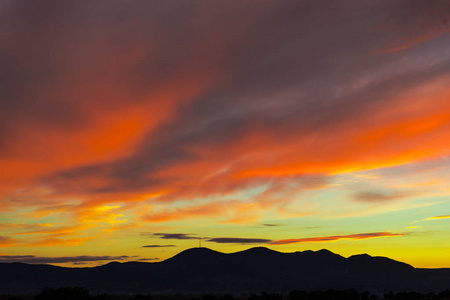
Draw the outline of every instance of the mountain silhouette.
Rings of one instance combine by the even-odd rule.
[[[257,247],[238,252],[226,254],[206,248],[194,248],[183,251],[165,261],[149,263],[145,262],[112,262],[102,266],[87,268],[67,268],[48,265],[35,265],[19,263],[0,263],[0,293],[36,293],[46,287],[79,286],[96,292],[117,293],[121,292],[136,293],[169,292],[232,292],[289,291],[294,289],[313,290],[338,289],[353,289],[381,293],[391,291],[405,291],[434,292],[450,288],[450,269],[417,269],[407,264],[384,257],[373,257],[366,254],[356,255],[346,258],[326,250],[284,253],[261,247]]]

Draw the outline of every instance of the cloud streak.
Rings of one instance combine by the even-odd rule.
[[[199,239],[199,237],[192,234],[176,233],[155,233],[152,235],[162,239],[173,239],[180,240],[195,239]]]
[[[160,209],[156,209],[149,213],[142,216],[143,221],[154,223],[167,222],[193,219],[196,218],[216,218],[224,223],[246,223],[254,221],[259,213],[262,209],[259,205],[242,201],[232,200],[225,201],[218,201],[205,204],[191,205],[186,205],[183,207],[172,208],[167,205]]]
[[[271,242],[272,240],[267,239],[251,238],[231,238],[224,237],[220,238],[211,238],[207,239],[208,242],[212,242],[221,244],[225,243],[240,244],[266,244]]]
[[[422,220],[439,220],[446,219],[450,218],[450,215],[440,215],[442,216],[438,216],[430,217]]]
[[[0,236],[0,246],[5,247],[7,247],[12,246],[16,244],[17,240],[10,237],[4,236]]]
[[[49,264],[72,263],[100,262],[103,261],[117,261],[130,260],[134,258],[131,256],[82,256],[60,257],[41,257],[32,255],[12,256],[5,255],[0,257],[0,262],[5,263],[19,262],[23,263],[36,264]]]
[[[411,195],[396,192],[386,191],[362,191],[357,193],[353,196],[356,201],[371,203],[377,203],[382,202],[393,201],[404,198],[409,196]]]
[[[397,237],[406,235],[404,234],[400,234],[385,232],[376,232],[374,233],[364,233],[347,235],[333,236],[319,237],[303,238],[293,239],[289,239],[274,241],[270,242],[270,244],[275,245],[283,245],[297,243],[313,243],[328,242],[332,242],[345,239],[354,240],[360,240],[373,238],[386,237]]]
[[[161,248],[172,247],[176,247],[176,245],[145,245],[141,247],[146,248]]]

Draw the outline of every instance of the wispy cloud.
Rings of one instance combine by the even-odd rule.
[[[270,242],[270,244],[275,245],[281,245],[297,243],[310,243],[327,242],[331,242],[345,239],[356,240],[384,237],[397,237],[406,235],[404,234],[398,234],[386,232],[377,232],[373,233],[365,233],[346,235],[335,236],[315,237],[307,238],[289,239],[274,241]]]
[[[26,230],[30,231],[52,227],[55,225],[51,224],[34,224],[16,223],[0,223],[0,230],[5,231],[9,231]]]
[[[251,238],[210,238],[206,240],[210,242],[220,243],[224,243],[243,244],[266,244],[271,242],[272,240],[267,239]]]
[[[424,221],[433,220],[437,220],[446,219],[450,218],[450,215],[443,215],[439,216],[435,216],[424,219],[423,219]]]
[[[160,259],[158,258],[141,258],[139,259],[135,260],[137,261],[156,261]]]
[[[273,241],[269,239],[253,238],[228,237],[220,237],[216,238],[208,237],[202,237],[204,241],[217,243],[222,244],[232,243],[233,244],[266,244]],[[201,237],[193,234],[175,233],[155,233],[150,235],[163,239],[187,240],[192,239],[199,239]],[[176,245],[148,245],[143,247],[155,248],[162,247],[173,247]]]
[[[134,258],[133,256],[80,256],[56,257],[41,257],[32,255],[12,256],[4,255],[0,257],[0,262],[17,262],[35,264],[46,264],[69,263],[84,263],[88,262],[109,261],[119,260],[120,261],[126,260],[130,260]]]
[[[17,242],[17,240],[10,237],[4,236],[0,236],[0,246],[5,247],[7,247],[15,245]]]
[[[232,200],[225,200],[211,203],[172,208],[168,206],[162,208],[149,213],[142,217],[143,220],[149,222],[166,222],[192,219],[199,218],[216,218],[223,223],[249,223],[255,221],[255,215],[259,214],[262,208],[256,204],[242,201]]]
[[[51,237],[39,239],[34,239],[25,241],[21,241],[20,245],[24,247],[50,247],[54,246],[71,247],[78,246],[83,244],[94,239],[93,235],[88,237],[84,237],[64,238]]]
[[[404,198],[410,195],[407,194],[384,190],[382,191],[362,191],[357,193],[353,196],[356,201],[372,203],[382,202],[395,200]]]
[[[153,235],[162,239],[173,239],[180,240],[195,239],[199,239],[199,236],[196,236],[192,234],[176,233],[154,233]]]
[[[146,248],[159,248],[172,247],[176,247],[176,245],[145,245],[141,247]]]
[[[124,215],[116,212],[119,208],[121,207],[117,205],[113,206],[107,205],[101,205],[103,206],[98,206],[81,211],[79,216],[80,222],[85,224],[103,222],[101,223],[115,224],[127,222],[127,220],[123,219]]]
[[[78,234],[82,231],[87,229],[91,227],[81,224],[81,225],[69,226],[58,226],[40,227],[40,229],[39,229],[17,233],[15,234],[20,235],[50,235],[54,237],[59,236],[70,236]]]
[[[404,229],[414,229],[423,228],[423,226],[409,226]]]

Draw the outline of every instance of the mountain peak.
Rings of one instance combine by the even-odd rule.
[[[281,253],[279,252],[266,247],[254,247],[243,251],[240,251],[240,253],[246,252],[249,253]]]
[[[321,249],[321,250],[316,251],[316,253],[325,254],[330,254],[337,255],[329,250],[325,249]]]
[[[204,247],[194,247],[196,248],[191,248],[184,250],[172,257],[166,260],[166,261],[183,260],[192,260],[203,259],[220,255],[223,255],[223,253]]]
[[[354,259],[368,259],[372,257],[373,256],[368,255],[370,254],[362,253],[364,254],[358,254],[350,256],[349,258]]]
[[[203,252],[201,253],[214,252],[218,252],[209,248],[205,247],[192,247],[194,248],[189,248],[182,251],[179,253],[198,253]]]

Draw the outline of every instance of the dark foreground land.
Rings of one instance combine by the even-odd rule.
[[[96,297],[101,294],[120,295],[173,295],[177,294],[190,295],[203,295],[208,294],[241,296],[247,300],[251,294],[257,295],[250,300],[280,300],[274,295],[283,295],[285,300],[290,290],[306,290],[308,298],[299,292],[296,299],[368,299],[368,295],[381,296],[393,292],[387,299],[447,299],[443,291],[450,289],[450,269],[417,269],[407,264],[383,257],[372,257],[366,254],[353,256],[346,258],[326,250],[283,253],[261,247],[235,253],[225,254],[205,248],[195,248],[186,250],[165,261],[154,263],[133,262],[121,263],[116,262],[93,268],[66,268],[47,265],[34,265],[19,263],[0,263],[0,295],[35,295],[47,288],[53,289],[78,286],[88,291]],[[331,291],[333,296],[320,295],[327,298],[318,298],[314,291]],[[359,294],[358,298],[351,298],[350,289]],[[412,292],[405,298],[399,298],[403,291]],[[266,290],[265,296],[259,293]]]
[[[380,295],[371,294],[369,291],[361,292],[352,289],[344,290],[308,291],[298,290],[293,290],[288,293],[272,293],[262,292],[257,294],[243,295],[221,294],[171,294],[173,295],[163,294],[156,295],[148,294],[122,295],[116,294],[110,295],[105,293],[92,296],[87,289],[79,287],[63,287],[55,289],[45,289],[37,295],[27,295],[23,296],[11,295],[0,295],[0,300],[392,300],[396,299],[409,300],[429,300],[433,299],[450,300],[450,290],[446,290],[439,293],[428,293],[426,294],[414,292],[391,292]]]

